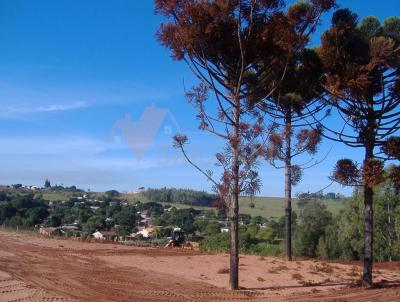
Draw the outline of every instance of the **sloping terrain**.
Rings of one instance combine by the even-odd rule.
[[[140,248],[114,244],[80,242],[72,240],[46,239],[28,235],[5,232],[0,232],[0,301],[353,301],[400,301],[400,274],[397,264],[386,264],[379,268],[374,279],[381,287],[370,291],[354,287],[359,278],[360,268],[354,264],[325,262],[310,260],[300,260],[289,263],[279,258],[263,258],[255,256],[241,256],[240,279],[243,290],[233,292],[226,289],[228,277],[226,268],[228,263],[227,255],[220,254],[212,255],[189,250]]]

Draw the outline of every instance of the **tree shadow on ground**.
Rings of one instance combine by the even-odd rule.
[[[354,281],[353,279],[348,281],[340,282],[308,282],[304,284],[292,285],[283,286],[251,287],[241,287],[242,290],[277,290],[301,288],[324,287],[332,287],[341,286],[351,288],[361,287],[361,280]],[[391,281],[386,279],[376,282],[372,288],[389,288],[400,287],[400,280],[395,280]]]

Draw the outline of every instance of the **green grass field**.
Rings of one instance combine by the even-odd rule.
[[[72,197],[82,196],[84,194],[88,194],[85,192],[69,192],[65,191],[63,192],[46,192],[40,193],[40,194],[44,200],[51,201],[65,201]],[[101,192],[90,192],[91,198],[96,199],[100,198],[100,197],[105,194]]]
[[[139,201],[143,203],[148,202],[150,201],[143,195],[145,194],[122,194],[122,198],[127,200],[130,203],[135,203]]]
[[[276,197],[257,197],[252,199],[253,201],[249,198],[242,198],[240,202],[240,213],[249,214],[252,216],[262,216],[268,219],[278,218],[284,215],[284,198]],[[326,205],[328,210],[333,214],[337,214],[344,206],[345,200],[321,200],[320,202]],[[299,208],[297,204],[297,200],[294,199],[292,203],[293,210],[298,213],[299,212]],[[254,208],[249,207],[252,201],[255,204]]]
[[[240,213],[245,214],[249,214],[252,216],[260,216],[264,217],[268,219],[277,219],[284,215],[284,198],[274,197],[258,197],[253,199],[253,203],[255,203],[255,207],[253,208],[250,207],[251,200],[249,198],[245,198],[241,199],[240,204]],[[337,214],[343,207],[345,202],[344,200],[324,200],[320,202],[326,205],[328,210],[333,214]],[[184,204],[169,203],[170,205],[175,207],[179,209],[189,208],[191,207],[198,210],[215,210],[215,208],[209,207],[192,206]],[[297,214],[300,211],[297,205],[297,201],[293,201],[293,209]]]
[[[67,200],[74,195],[71,194],[73,193],[65,192],[44,192],[46,193],[41,193],[42,197],[44,200],[53,201],[62,201]]]

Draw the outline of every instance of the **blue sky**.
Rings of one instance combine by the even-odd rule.
[[[192,74],[184,64],[171,59],[168,51],[156,42],[155,33],[162,18],[154,14],[153,2],[149,0],[137,1],[128,0],[106,1],[2,0],[0,7],[0,184],[20,183],[42,185],[47,177],[55,184],[74,185],[85,189],[102,190],[110,189],[131,190],[140,187],[183,187],[210,190],[210,183],[183,160],[180,154],[171,147],[171,137],[174,132],[181,131],[189,134],[192,143],[190,148],[196,160],[206,167],[212,167],[213,155],[219,148],[219,143],[208,135],[198,131],[192,108],[185,101],[183,95],[183,81],[187,87],[196,82]],[[168,109],[156,132],[146,127],[141,129],[152,132],[151,141],[142,156],[138,158],[116,124],[128,115],[132,121],[138,121],[148,106]],[[321,164],[305,172],[303,181],[293,191],[315,191],[329,184],[328,176],[336,160],[346,155],[361,159],[360,152],[326,141],[321,147],[320,157],[330,150],[329,157]],[[339,1],[339,5],[348,6],[362,16],[375,15],[382,20],[387,16],[400,15],[399,0],[371,1],[354,0],[350,1]],[[263,164],[261,171],[263,186],[261,195],[283,196],[283,172]],[[334,185],[329,190],[348,194],[352,190]],[[330,16],[326,15],[323,20],[319,33],[329,25]],[[312,43],[319,44],[318,32]]]

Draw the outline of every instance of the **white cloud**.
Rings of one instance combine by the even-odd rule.
[[[28,106],[10,107],[3,108],[5,114],[24,114],[35,113],[50,112],[65,111],[76,110],[81,109],[87,107],[87,103],[85,102],[71,102],[73,103],[53,104],[49,104],[31,107]]]

